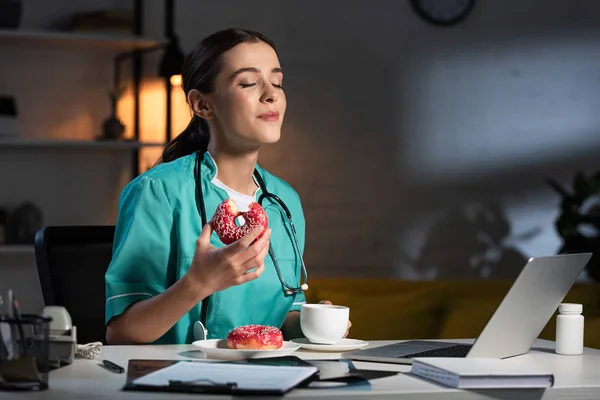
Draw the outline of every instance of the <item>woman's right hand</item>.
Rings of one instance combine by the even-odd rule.
[[[201,233],[196,242],[195,254],[189,269],[186,275],[196,284],[200,285],[207,291],[206,296],[227,288],[251,281],[259,277],[264,270],[264,259],[268,253],[271,230],[267,228],[266,232],[260,239],[256,240],[262,231],[262,227],[255,228],[239,240],[224,247],[218,249],[210,244],[210,239],[213,229],[209,222],[203,228]]]

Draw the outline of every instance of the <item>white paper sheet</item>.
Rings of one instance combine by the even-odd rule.
[[[191,362],[183,361],[133,380],[134,385],[168,386],[170,379],[200,385],[235,383],[240,390],[286,391],[296,386],[316,372],[317,367],[299,367],[269,366],[199,362]]]

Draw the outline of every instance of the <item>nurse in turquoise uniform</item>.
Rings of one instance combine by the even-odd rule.
[[[260,147],[279,141],[286,107],[286,98],[282,87],[283,75],[274,44],[260,33],[239,29],[229,29],[212,34],[195,46],[185,59],[182,77],[183,88],[193,116],[189,126],[167,145],[158,164],[129,183],[121,193],[112,260],[106,274],[106,308],[107,342],[113,344],[144,343],[183,344],[198,339],[198,321],[204,321],[205,329],[200,330],[208,338],[224,338],[231,329],[246,324],[272,325],[280,328],[286,339],[302,336],[299,324],[299,309],[304,302],[302,256],[305,240],[305,223],[300,198],[292,186],[257,165]],[[226,246],[221,242],[209,223],[203,224],[202,211],[209,222],[219,202],[231,197],[242,211],[265,192],[276,195],[287,207],[297,234],[295,239],[284,208],[270,197],[265,197],[261,204],[268,214],[269,226],[265,234],[257,240],[260,230],[252,231],[238,241]],[[269,253],[270,242],[277,263]]]

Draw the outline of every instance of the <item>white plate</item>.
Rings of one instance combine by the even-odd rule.
[[[292,339],[291,341],[296,344],[300,345],[303,349],[316,351],[337,352],[353,350],[362,348],[368,345],[368,342],[360,340],[354,339],[343,339],[339,341],[334,344],[319,344],[310,342],[307,338],[299,338],[297,339]]]
[[[250,349],[231,349],[227,348],[227,339],[210,339],[208,340],[193,341],[192,345],[199,348],[207,357],[225,360],[239,360],[247,358],[259,358],[276,357],[288,355],[300,348],[300,345],[284,341],[281,348],[277,349],[252,350]]]

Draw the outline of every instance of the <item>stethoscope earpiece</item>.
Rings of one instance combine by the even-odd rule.
[[[304,291],[308,290],[308,285],[305,283],[301,285],[301,289]]]

